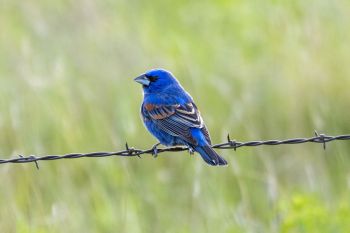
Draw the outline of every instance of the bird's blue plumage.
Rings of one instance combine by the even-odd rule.
[[[134,80],[143,85],[144,99],[141,108],[141,114],[145,125],[149,132],[158,139],[161,144],[168,146],[185,145],[198,152],[207,163],[211,165],[225,165],[228,163],[211,148],[211,142],[209,133],[196,106],[193,101],[192,97],[187,93],[173,75],[168,71],[161,69],[155,69],[147,72]]]

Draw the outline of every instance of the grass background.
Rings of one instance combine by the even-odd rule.
[[[140,148],[147,148],[156,142],[145,130],[138,114],[142,96],[140,87],[132,79],[149,68],[162,67],[172,71],[194,98],[202,113],[215,144],[225,140],[227,133],[239,141],[312,136],[314,129],[333,135],[350,133],[350,103],[350,42],[350,2],[345,0],[277,1],[181,1],[129,1],[123,0],[95,1],[89,0],[35,1],[1,0],[0,8],[0,158],[9,158],[18,154],[31,155],[61,154],[75,152],[112,151],[123,149],[126,141],[131,145]],[[219,232],[350,232],[350,144],[346,142],[333,142],[324,152],[321,145],[309,144],[270,147],[242,148],[237,151],[219,151],[231,164],[224,168],[209,167],[197,156],[190,156],[186,153],[164,154],[155,159],[145,155],[142,159],[121,157],[41,162],[39,171],[31,164],[6,164],[0,166],[0,232],[11,232]]]

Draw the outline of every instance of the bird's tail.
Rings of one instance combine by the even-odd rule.
[[[227,161],[219,155],[212,149],[210,145],[206,145],[204,146],[199,146],[195,147],[195,151],[197,151],[201,156],[205,162],[213,166],[217,166],[217,165],[221,166],[223,165],[227,165]]]

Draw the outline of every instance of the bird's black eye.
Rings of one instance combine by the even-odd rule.
[[[147,79],[151,82],[155,82],[158,78],[158,76],[154,76],[146,75]]]

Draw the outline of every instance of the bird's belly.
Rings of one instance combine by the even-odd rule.
[[[147,120],[143,122],[147,128],[152,134],[152,135],[158,139],[160,143],[166,146],[172,146],[179,145],[183,145],[182,140],[179,139],[179,138],[169,134],[161,129],[151,121],[147,121]]]

